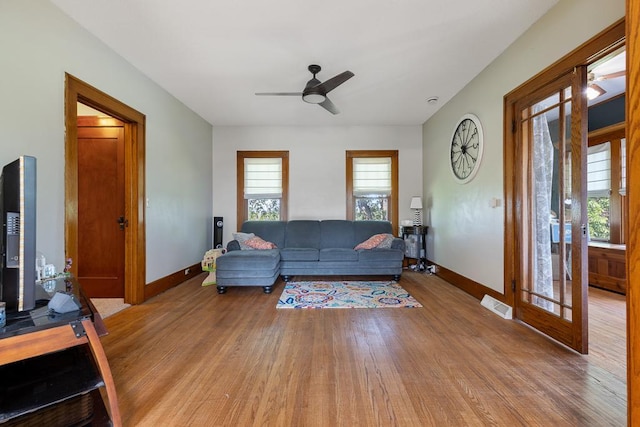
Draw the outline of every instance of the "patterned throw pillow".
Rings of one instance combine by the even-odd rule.
[[[272,242],[268,242],[257,236],[254,237],[249,239],[244,242],[244,244],[254,249],[264,250],[265,249],[274,249],[278,247],[273,243]]]
[[[233,238],[239,242],[240,246],[241,249],[244,250],[253,249],[252,247],[248,246],[245,242],[250,239],[255,237],[255,233],[245,233],[240,232],[236,233],[231,233],[233,234]]]
[[[366,249],[371,249],[379,247],[385,247],[390,248],[393,237],[391,234],[385,233],[381,233],[383,234],[378,234],[374,235],[365,241],[359,244],[354,248],[355,250]],[[388,246],[379,246],[381,245],[385,245],[388,244]],[[391,239],[388,238],[391,237]]]
[[[384,249],[390,249],[395,238],[392,234],[385,234],[385,238],[377,247],[377,248]]]

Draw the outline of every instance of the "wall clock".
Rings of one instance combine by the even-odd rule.
[[[463,184],[472,180],[478,170],[483,152],[483,133],[480,121],[477,116],[470,114],[464,114],[456,125],[451,139],[450,152],[450,163],[451,169],[455,178],[459,183]]]

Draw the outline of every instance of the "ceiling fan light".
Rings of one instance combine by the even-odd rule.
[[[606,92],[601,87],[596,84],[592,84],[587,87],[586,93],[588,100],[592,100],[604,94]]]
[[[326,96],[323,95],[318,93],[307,93],[309,94],[304,94],[302,98],[305,102],[313,104],[319,104],[325,101],[326,97]]]

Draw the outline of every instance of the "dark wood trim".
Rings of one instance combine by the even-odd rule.
[[[389,216],[394,234],[397,235],[399,230],[399,214],[398,210],[399,202],[399,194],[398,196],[399,186],[398,182],[399,177],[398,150],[347,150],[345,167],[346,177],[346,220],[354,220],[353,214],[354,210],[353,201],[353,158],[358,158],[387,157],[391,158],[391,166],[392,182],[391,199],[389,203]]]
[[[591,146],[596,145],[603,142],[611,141],[611,139],[620,139],[625,137],[626,133],[626,125],[624,121],[620,123],[616,124],[605,127],[589,132],[588,137],[588,145]]]
[[[627,422],[629,426],[640,425],[640,267],[640,215],[636,214],[640,211],[640,0],[626,0],[626,16],[628,20],[627,31],[627,86],[626,109],[627,133],[627,212],[634,212],[634,215],[628,215],[628,230],[626,238],[627,298],[627,409],[628,413]]]
[[[525,95],[533,92],[540,88],[545,86],[561,76],[572,71],[576,65],[588,64],[604,57],[612,50],[623,45],[625,37],[625,19],[622,18],[565,56],[537,74],[530,79],[507,94],[505,98],[510,97],[521,98]]]
[[[125,152],[125,212],[129,222],[125,239],[125,302],[135,304],[144,303],[144,292],[146,276],[146,247],[144,209],[145,191],[145,136],[146,116],[105,93],[66,73],[65,78],[65,248],[65,258],[77,259],[78,247],[78,225],[77,220],[78,186],[77,165],[78,161],[77,122],[77,102],[82,103],[103,112],[124,122]]]
[[[496,291],[470,279],[455,272],[439,265],[428,259],[428,265],[436,265],[436,275],[474,297],[480,300],[486,295],[488,295],[510,306],[510,304],[504,295]]]
[[[572,251],[572,269],[573,285],[571,295],[572,304],[571,319],[571,336],[570,347],[584,354],[588,354],[588,264],[587,237],[580,240],[574,238],[571,245]],[[586,165],[587,159],[588,119],[588,106],[586,96],[582,96],[572,100],[571,117],[571,165]],[[581,196],[579,200],[573,200],[573,206],[579,205],[580,200],[586,200],[587,186],[587,174],[584,170],[582,174],[571,173],[571,183],[573,191]],[[572,93],[579,94],[587,88],[587,65],[578,65],[576,69],[572,86]],[[572,234],[576,236],[580,235],[580,226],[575,224],[588,224],[587,211],[586,206],[579,210],[579,217],[575,209],[571,209],[572,219]],[[578,283],[581,285],[581,289],[576,286],[576,278],[580,278]]]
[[[248,206],[244,196],[244,158],[282,158],[282,181],[281,220],[285,221],[288,220],[289,173],[289,151],[237,151],[236,166],[237,178],[236,176],[237,222],[236,228],[240,230],[242,224],[248,217]]]
[[[196,276],[202,272],[201,264],[197,263],[187,267],[184,269],[158,279],[146,285],[144,291],[145,300],[155,296],[182,283],[187,280]],[[185,270],[189,269],[189,273],[185,274]]]

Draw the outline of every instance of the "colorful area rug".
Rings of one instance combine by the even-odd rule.
[[[373,308],[396,307],[422,307],[422,305],[397,283],[393,282],[345,281],[310,281],[308,282],[295,282],[287,283],[277,305],[277,309],[293,308],[297,309],[308,308]]]

